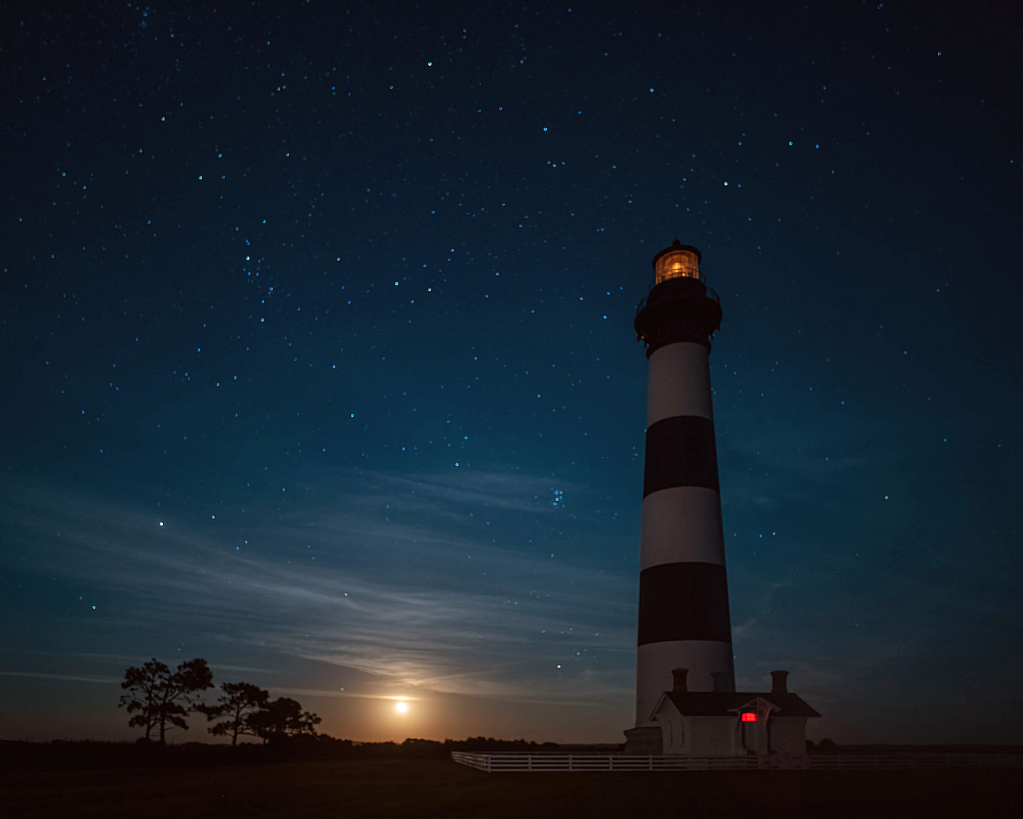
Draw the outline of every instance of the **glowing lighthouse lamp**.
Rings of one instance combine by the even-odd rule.
[[[699,264],[701,257],[699,250],[690,246],[682,246],[677,240],[674,245],[658,254],[654,260],[654,264],[656,284],[675,278],[689,278],[700,279]]]

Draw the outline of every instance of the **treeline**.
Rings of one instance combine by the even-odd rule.
[[[379,746],[376,750],[368,748],[362,753],[388,755],[389,750],[382,746],[394,745],[394,755],[405,757],[447,757],[451,751],[482,752],[522,752],[555,751],[560,748],[556,743],[550,742],[539,743],[522,739],[514,740],[504,740],[480,736],[459,740],[446,739],[442,742],[433,740],[409,738],[400,744],[394,743],[381,743],[365,744]]]
[[[155,658],[139,667],[129,667],[120,686],[125,692],[118,703],[130,714],[129,726],[145,728],[142,741],[151,742],[154,730],[158,731],[159,743],[165,746],[167,731],[176,728],[188,730],[187,717],[197,712],[215,724],[207,729],[215,736],[230,737],[232,746],[237,746],[239,737],[249,736],[262,739],[264,743],[280,743],[291,737],[316,734],[315,727],[321,720],[319,716],[303,710],[299,702],[289,698],[270,700],[268,691],[246,682],[221,683],[220,696],[212,703],[203,700],[202,693],[214,687],[212,672],[204,659],[198,658],[179,664],[175,672]]]

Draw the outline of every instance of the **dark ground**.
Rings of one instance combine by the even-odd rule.
[[[869,771],[865,772],[776,772],[525,774],[486,774],[440,759],[374,759],[198,767],[0,771],[0,815],[7,817],[419,817],[517,817],[772,816],[853,817],[965,817],[1013,815],[1018,807],[1018,770]]]

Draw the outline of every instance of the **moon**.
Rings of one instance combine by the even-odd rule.
[[[403,702],[398,702],[395,707],[399,713],[403,713],[407,712],[408,708],[407,703]]]

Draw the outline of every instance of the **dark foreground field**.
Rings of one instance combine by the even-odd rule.
[[[0,772],[0,815],[7,817],[349,817],[613,817],[720,816],[884,819],[888,817],[964,817],[1016,815],[1018,771],[980,771],[776,772],[525,774],[483,774],[446,760],[327,761],[246,765],[204,768]]]

